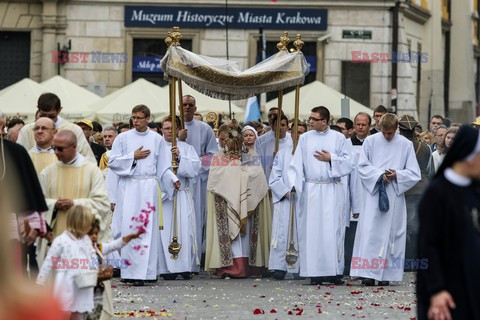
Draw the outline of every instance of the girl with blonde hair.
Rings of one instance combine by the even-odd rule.
[[[58,298],[62,303],[62,309],[71,313],[70,320],[81,320],[85,319],[88,313],[92,311],[94,306],[93,295],[94,286],[84,286],[79,284],[79,279],[90,267],[90,260],[95,254],[91,241],[87,234],[90,230],[95,217],[88,208],[84,206],[77,205],[72,207],[67,211],[66,222],[67,228],[62,234],[55,238],[44,262],[37,278],[37,283],[43,285],[47,282],[48,277],[52,269],[56,271],[53,288],[54,296]]]

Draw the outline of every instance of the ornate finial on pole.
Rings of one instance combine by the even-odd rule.
[[[172,46],[180,46],[180,39],[182,38],[182,34],[180,32],[180,28],[178,27],[173,27],[172,31],[169,31],[168,34],[167,38],[165,39],[165,43],[166,43],[168,47]]]
[[[304,43],[301,39],[301,34],[297,34],[296,36],[296,40],[294,41],[294,45],[297,51],[301,51],[303,47]]]
[[[280,38],[280,42],[277,43],[277,47],[279,51],[287,51],[287,47],[290,42],[290,40],[288,37],[288,32],[283,32],[283,34]]]

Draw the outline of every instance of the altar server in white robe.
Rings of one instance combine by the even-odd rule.
[[[339,284],[343,283],[341,275],[343,271],[343,244],[342,240],[344,193],[340,177],[347,175],[352,171],[354,166],[349,145],[342,134],[330,129],[328,124],[330,116],[329,110],[322,106],[313,108],[309,119],[312,130],[300,136],[299,142],[288,171],[289,179],[294,185],[300,202],[300,207],[298,220],[300,275],[304,277],[310,277],[312,285],[327,282]]]
[[[271,120],[273,134],[268,135],[261,143],[256,146],[255,151],[258,153],[267,181],[269,180],[270,174],[273,165],[275,154],[274,156],[275,142],[275,133],[277,122],[277,116],[278,115],[274,114]],[[281,116],[280,127],[279,151],[285,148],[291,148],[293,142],[291,136],[288,132],[288,118],[284,115]]]
[[[193,197],[195,204],[196,232],[198,247],[198,254],[200,257],[205,250],[204,245],[205,237],[204,233],[206,214],[205,208],[206,204],[206,194],[207,182],[209,171],[209,167],[208,163],[211,156],[218,151],[218,146],[215,135],[211,127],[207,124],[201,121],[194,119],[194,113],[197,111],[195,97],[186,94],[183,98],[183,106],[185,125],[188,134],[186,142],[194,147],[202,163],[200,170],[195,183],[195,190],[193,190]],[[196,267],[194,271],[198,273],[200,269]]]
[[[354,246],[350,276],[365,277],[363,282],[367,285],[374,285],[377,279],[382,286],[388,285],[390,281],[402,281],[403,273],[406,239],[406,206],[404,193],[414,186],[422,178],[412,142],[396,132],[398,127],[398,118],[393,114],[384,114],[380,121],[381,132],[366,138],[363,144],[363,148],[358,165],[358,171],[365,190],[364,194],[365,198],[364,208],[358,226]]]
[[[292,195],[292,185],[288,179],[287,173],[292,156],[293,143],[289,143],[288,146],[279,151],[274,161],[269,181],[269,186],[272,192],[273,211],[272,230],[272,235],[269,260],[269,269],[273,272],[272,277],[278,280],[283,280],[287,272],[299,273],[298,259],[293,268],[289,269],[286,262],[286,251],[289,247],[290,237],[290,210]],[[293,239],[295,243],[295,248],[298,252],[297,221],[298,210],[295,210],[295,214],[293,223],[294,229]],[[294,201],[298,209],[299,201]]]
[[[160,245],[158,274],[167,280],[174,280],[179,274],[185,279],[190,279],[194,266],[198,268],[200,264],[200,258],[198,255],[197,244],[195,234],[195,213],[192,195],[190,188],[195,181],[201,166],[200,160],[194,148],[190,145],[177,139],[177,145],[173,150],[175,151],[178,165],[178,169],[177,176],[181,183],[181,186],[177,193],[177,228],[178,242],[182,245],[177,259],[172,259],[168,249],[172,239],[174,227],[173,206],[174,189],[168,182],[161,185],[165,194],[163,197],[163,216],[164,228],[160,233]],[[163,136],[162,145],[163,151],[169,155],[169,159],[171,162],[172,148],[172,128],[171,117],[169,116],[162,120],[162,130]],[[180,120],[177,116],[176,123],[178,129],[180,125]]]
[[[153,281],[157,279],[159,232],[159,213],[161,209],[161,200],[159,203],[159,182],[169,177],[171,182],[177,189],[181,184],[171,170],[168,154],[161,151],[161,136],[147,127],[150,117],[150,109],[142,104],[132,108],[132,118],[134,129],[118,135],[114,142],[109,161],[109,168],[119,176],[119,182],[116,205],[112,225],[112,230],[114,238],[127,235],[142,227],[146,234],[140,238],[131,242],[121,250],[121,256],[128,261],[129,267],[121,270],[121,278],[141,287],[146,279]]]

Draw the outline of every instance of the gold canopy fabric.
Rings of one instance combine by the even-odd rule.
[[[245,99],[258,94],[270,91],[275,91],[294,86],[303,84],[306,76],[309,71],[308,65],[302,52],[296,52],[281,51],[247,70],[241,71],[236,62],[227,60],[198,55],[179,46],[170,46],[161,64],[166,76],[171,76],[180,79],[196,90],[202,93],[218,99],[229,100],[236,100]]]

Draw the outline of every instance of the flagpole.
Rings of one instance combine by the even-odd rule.
[[[225,0],[225,19],[226,37],[226,59],[229,60],[229,48],[228,41],[229,43],[228,32],[229,28],[228,15],[228,0]],[[231,102],[230,96],[228,100],[229,104],[229,118],[232,119]]]

